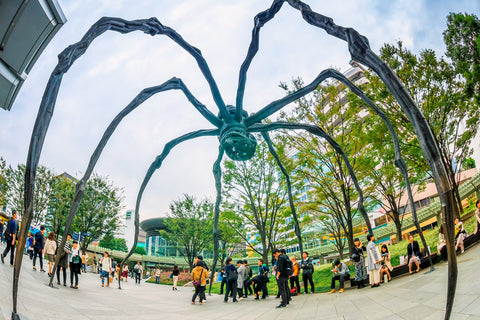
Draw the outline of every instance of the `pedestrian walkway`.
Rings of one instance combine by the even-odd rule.
[[[447,264],[439,264],[433,273],[424,272],[399,278],[378,288],[348,289],[343,293],[303,295],[297,296],[287,308],[274,309],[280,302],[273,297],[255,302],[251,297],[237,303],[223,303],[223,296],[213,295],[202,306],[189,304],[192,294],[192,288],[181,288],[177,291],[172,291],[170,286],[148,284],[143,281],[139,286],[132,281],[122,284],[124,290],[118,290],[116,284],[108,288],[101,288],[99,276],[91,273],[80,275],[79,290],[62,287],[54,289],[47,287],[48,278],[46,274],[31,270],[31,262],[26,256],[21,277],[19,293],[19,312],[27,319],[33,320],[54,319],[113,319],[117,320],[138,319],[173,319],[177,320],[192,319],[240,319],[244,320],[297,319],[352,319],[356,320],[369,319],[407,319],[418,320],[443,319],[446,295]],[[458,257],[459,278],[452,319],[480,319],[480,279],[478,270],[480,266],[480,245],[477,245]],[[7,264],[0,264],[0,306],[4,319],[8,319],[11,311],[11,284],[13,269]]]

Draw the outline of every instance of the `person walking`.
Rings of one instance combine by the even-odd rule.
[[[314,269],[313,264],[311,260],[308,255],[308,252],[304,251],[303,254],[303,258],[301,262],[302,275],[304,284],[304,293],[308,295],[308,283],[310,283],[311,291],[312,295],[314,292],[313,273]]]
[[[71,285],[70,287],[74,289],[78,289],[78,276],[81,272],[81,267],[82,261],[79,248],[78,247],[78,242],[74,240],[73,243],[72,247],[72,251],[70,265],[70,279]],[[74,278],[75,280],[75,286],[74,283]]]
[[[295,288],[295,293],[298,294],[299,294],[300,290],[299,277],[298,279],[299,273],[299,269],[300,269],[298,261],[296,261],[296,257],[294,256],[293,255],[291,259],[292,265],[292,274],[290,277],[290,287],[291,289]]]
[[[45,226],[41,224],[40,228],[40,232],[39,230],[35,235],[33,248],[34,246],[33,266],[33,270],[36,271],[36,262],[37,256],[38,256],[40,264],[41,272],[46,272],[43,268],[43,262],[44,244],[44,240]]]
[[[180,271],[177,265],[174,265],[172,273],[173,285],[172,290],[178,290],[177,288],[177,284],[179,276]]]
[[[28,235],[28,237],[26,243],[26,250],[28,255],[31,261],[33,258],[33,240],[34,242],[33,236],[30,232]],[[4,225],[2,224],[0,224],[0,225]]]
[[[72,246],[70,245],[70,241],[72,237],[69,233],[67,237],[63,251],[62,255],[60,256],[59,263],[56,273],[57,275],[57,285],[60,285],[60,269],[62,269],[63,275],[63,284],[66,288],[67,278],[67,271],[69,263],[69,254],[70,256],[72,250]],[[58,242],[57,249],[61,242],[61,239],[59,239]]]
[[[109,287],[110,279],[110,273],[112,270],[112,266],[111,268],[112,262],[107,251],[105,251],[104,254],[104,256],[101,262],[101,273],[102,285],[100,286],[104,287],[104,283],[106,279],[106,286]]]
[[[14,257],[15,246],[16,240],[16,235],[18,227],[16,220],[17,218],[17,212],[18,211],[14,210],[12,212],[12,216],[8,223],[6,227],[5,234],[6,247],[4,251],[0,256],[2,263],[4,263],[4,259],[8,253],[9,251],[10,253],[10,266],[13,267]]]
[[[365,264],[364,252],[366,249],[357,237],[354,240],[354,246],[351,251],[352,253],[351,258],[354,263],[355,269],[355,281],[359,290],[365,287],[364,282],[367,279],[368,275]]]
[[[198,260],[196,264],[195,268],[193,268],[191,275],[192,276],[192,280],[195,290],[194,294],[193,294],[191,303],[194,304],[197,297],[198,295],[200,300],[199,304],[201,305],[203,304],[205,287],[206,287],[206,281],[208,272],[203,266],[203,261],[199,260]]]
[[[125,263],[123,267],[122,273],[122,277],[123,281],[128,282],[128,272],[129,274],[128,264]]]
[[[368,243],[367,247],[368,267],[369,276],[370,284],[372,288],[380,286],[380,265],[381,257],[378,249],[375,244],[375,239],[374,235],[370,234],[367,237]]]
[[[140,284],[141,279],[143,271],[143,268],[139,261],[138,261],[134,268],[135,274],[135,284]]]
[[[82,261],[81,272],[86,273],[87,262],[88,260],[87,261],[87,256],[86,252],[83,252],[81,256]]]
[[[161,272],[159,268],[157,267],[155,271],[155,282],[156,284],[160,284],[160,280]]]
[[[233,302],[238,302],[237,297],[237,284],[238,276],[237,271],[234,265],[233,264],[232,259],[231,257],[227,257],[226,262],[225,271],[227,279],[226,285],[226,289],[224,298],[224,302],[228,302],[228,298],[230,294],[233,298]]]
[[[50,277],[52,273],[52,267],[55,260],[55,253],[57,249],[57,244],[55,238],[55,234],[52,230],[48,235],[45,244],[44,252],[45,250],[45,256],[49,263],[48,276]]]

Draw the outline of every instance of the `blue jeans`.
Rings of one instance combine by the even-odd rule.
[[[109,284],[109,274],[111,274],[107,271],[103,271],[102,269],[102,285],[104,285],[105,278],[106,278],[107,284],[108,286]]]
[[[156,276],[156,282],[154,283],[159,284],[160,277],[158,276]]]

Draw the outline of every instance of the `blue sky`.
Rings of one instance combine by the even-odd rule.
[[[143,88],[160,84],[174,76],[182,78],[192,93],[213,112],[217,113],[210,91],[193,58],[166,37],[152,37],[138,32],[126,35],[108,32],[95,40],[85,55],[78,60],[64,77],[40,162],[60,173],[65,171],[78,177],[82,174],[95,147],[108,124]],[[130,19],[157,17],[162,23],[175,29],[191,44],[200,49],[208,63],[226,103],[234,104],[239,69],[248,49],[254,16],[269,7],[270,1],[248,0],[232,0],[228,1],[200,0],[169,1],[163,0],[137,1],[103,0],[59,1],[68,21],[51,42],[35,65],[20,92],[10,112],[1,111],[0,142],[0,154],[11,164],[25,162],[31,132],[42,94],[49,76],[57,61],[56,57],[66,46],[79,40],[92,24],[103,16],[115,16]],[[285,4],[280,13],[261,30],[260,49],[249,70],[244,103],[246,111],[253,112],[284,95],[278,84],[299,76],[309,81],[325,68],[334,67],[346,70],[350,59],[345,43],[329,36],[323,31],[307,24],[296,10]],[[131,114],[119,127],[107,146],[96,168],[96,172],[111,179],[117,185],[125,189],[125,208],[133,208],[140,184],[149,165],[160,152],[166,142],[186,132],[212,127],[188,102],[179,91],[157,94]],[[407,48],[417,52],[423,48],[433,48],[442,56],[444,49],[442,33],[446,26],[446,15],[450,12],[479,13],[479,1],[364,1],[306,1],[316,12],[332,17],[337,24],[353,28],[369,38],[372,48],[377,52],[383,43],[402,40]],[[217,156],[218,139],[210,137],[185,143],[172,151],[161,169],[155,174],[145,194],[141,209],[141,219],[165,215],[170,202],[185,193],[214,199],[215,190],[211,168]]]

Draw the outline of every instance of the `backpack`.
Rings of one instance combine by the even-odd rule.
[[[234,281],[238,280],[238,275],[237,270],[233,271],[229,271],[227,274],[227,280],[230,281]]]

